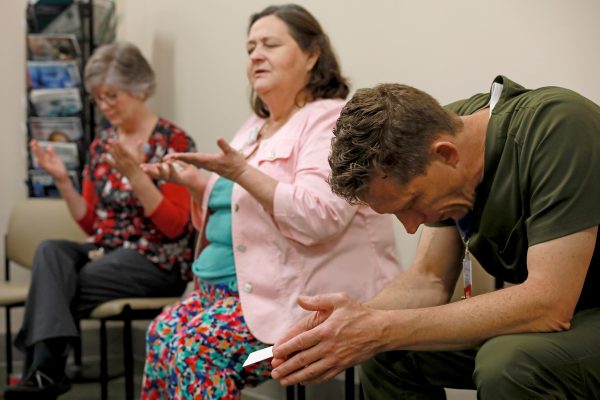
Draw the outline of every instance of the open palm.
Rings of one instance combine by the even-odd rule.
[[[57,181],[63,180],[68,178],[68,172],[64,163],[57,155],[54,151],[52,147],[44,148],[35,140],[30,141],[30,148],[32,153],[35,157],[40,167],[42,168]]]
[[[175,160],[192,164],[197,167],[205,169],[235,182],[248,165],[245,158],[241,153],[234,149],[223,139],[219,137],[217,144],[223,152],[214,154],[202,153],[173,153],[165,156],[165,160],[170,161]]]

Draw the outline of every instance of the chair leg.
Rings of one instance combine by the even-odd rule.
[[[12,345],[11,322],[11,306],[5,307],[6,311],[5,315],[6,319],[5,321],[6,331],[6,375],[6,382],[8,387],[10,381],[10,377],[13,371],[12,368],[13,364],[12,363]]]
[[[81,370],[82,364],[82,338],[81,325],[80,321],[77,321],[77,328],[79,335],[79,339],[75,344],[73,349],[74,361],[75,366],[79,368],[79,370]]]
[[[100,322],[100,373],[101,395],[101,400],[108,400],[108,373],[107,350],[107,343],[106,320],[102,319]]]
[[[305,400],[305,386],[300,384],[297,385],[297,400]]]
[[[134,372],[133,359],[132,336],[132,331],[131,320],[126,317],[123,321],[124,325],[123,332],[123,351],[125,375],[125,396],[126,400],[133,400],[134,396]]]
[[[291,385],[286,387],[286,400],[295,400],[295,386],[293,385]]]
[[[494,285],[496,290],[504,288],[504,280],[503,280],[500,278],[495,278],[495,285]]]
[[[345,370],[345,400],[354,400],[355,396],[354,375],[354,367],[351,367]]]

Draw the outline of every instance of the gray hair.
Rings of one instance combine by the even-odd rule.
[[[148,62],[144,57],[139,49],[133,44],[125,42],[117,42],[98,47],[91,56],[86,64],[84,74],[84,81],[86,90],[91,93],[100,85],[110,85],[126,91],[135,96],[139,96],[145,99],[151,96],[154,92],[156,84],[154,72]]]

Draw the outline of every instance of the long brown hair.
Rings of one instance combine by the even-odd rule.
[[[249,22],[248,33],[256,21],[264,17],[272,15],[282,20],[287,25],[291,35],[301,49],[308,54],[318,51],[320,55],[315,65],[311,71],[309,80],[304,89],[311,99],[327,99],[336,98],[345,99],[349,92],[349,86],[347,80],[342,75],[339,64],[328,37],[315,17],[304,8],[295,4],[287,4],[285,5],[272,5],[259,12],[252,15]],[[252,108],[259,117],[266,118],[271,114],[264,103],[252,88],[250,99]]]

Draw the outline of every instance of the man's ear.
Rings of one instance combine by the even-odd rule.
[[[434,159],[444,163],[450,166],[455,167],[458,163],[460,158],[457,147],[453,142],[441,140],[437,140],[432,145],[432,154]]]

